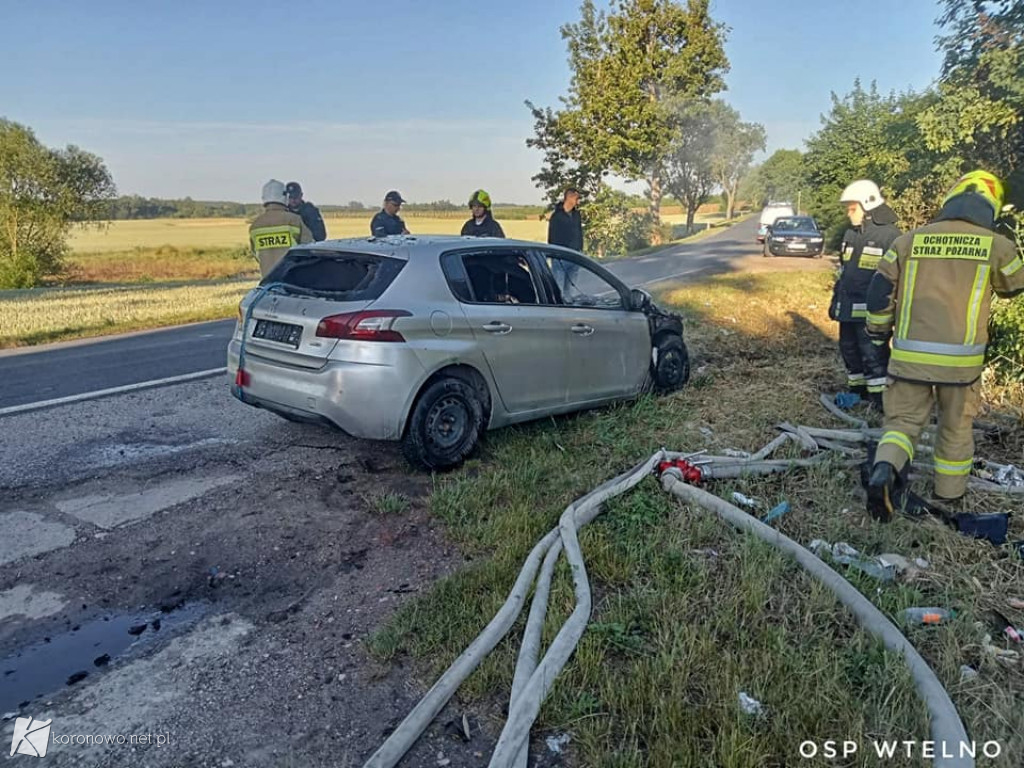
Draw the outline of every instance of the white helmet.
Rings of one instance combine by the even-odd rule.
[[[271,179],[262,187],[262,201],[264,204],[271,203],[279,203],[283,205],[287,205],[287,200],[284,183],[275,179]]]
[[[870,211],[885,203],[878,186],[872,181],[863,179],[854,181],[843,190],[840,199],[841,203],[856,202],[862,205],[865,212]]]

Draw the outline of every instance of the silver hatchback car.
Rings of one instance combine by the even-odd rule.
[[[239,305],[239,320],[227,354],[233,394],[247,404],[270,410],[290,420],[327,422],[358,438],[401,441],[406,459],[428,470],[455,467],[471,453],[484,430],[632,398],[648,390],[667,391],[680,387],[689,379],[689,361],[680,316],[659,310],[645,291],[631,290],[608,271],[576,251],[539,243],[489,238],[395,236],[384,238],[334,240],[295,247]]]

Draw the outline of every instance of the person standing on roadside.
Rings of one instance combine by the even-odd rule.
[[[908,470],[914,460],[920,435],[938,406],[938,433],[932,449],[935,475],[933,499],[943,504],[955,504],[964,497],[974,462],[973,420],[980,405],[981,377],[985,366],[992,293],[1005,299],[1024,294],[1024,263],[1013,242],[994,231],[1002,210],[1005,188],[999,178],[983,170],[975,170],[962,176],[949,191],[935,220],[898,238],[886,252],[867,289],[867,332],[878,339],[892,337],[892,352],[888,367],[889,382],[884,397],[884,425],[868,483],[868,513],[878,521],[890,522],[897,506],[895,493],[906,485]]]
[[[377,237],[386,237],[392,235],[406,235],[410,234],[399,214],[400,208],[405,201],[397,190],[391,190],[385,196],[382,210],[373,217],[370,227],[372,236]]]
[[[259,262],[262,277],[266,277],[292,246],[299,244],[313,243],[313,236],[299,215],[289,210],[284,184],[274,178],[265,184],[262,191],[262,201],[265,209],[251,224],[249,230],[251,251]]]
[[[310,202],[303,199],[303,192],[301,186],[297,181],[287,182],[285,188],[288,199],[288,206],[291,211],[298,214],[312,234],[314,241],[319,242],[326,239],[326,227],[319,209]]]
[[[570,186],[565,189],[562,202],[556,204],[549,220],[548,235],[548,243],[565,247],[579,252],[583,251],[583,238],[582,221],[579,209],[580,194],[577,188]],[[553,269],[563,291],[572,283],[580,267],[565,260],[559,259],[554,262]]]
[[[470,199],[469,204],[472,216],[463,226],[461,232],[461,236],[488,237],[504,238],[505,234],[501,226],[493,217],[491,211],[491,198],[485,190],[479,189],[474,192]]]
[[[883,406],[882,397],[886,384],[886,369],[889,354],[888,339],[870,338],[866,330],[867,307],[866,300],[868,286],[884,254],[901,232],[896,225],[897,217],[883,198],[877,184],[869,180],[857,180],[848,185],[840,196],[840,201],[845,207],[850,224],[843,237],[840,276],[835,286],[829,313],[832,320],[839,321],[839,348],[847,373],[847,383],[850,391],[866,398],[871,406],[880,412]]]

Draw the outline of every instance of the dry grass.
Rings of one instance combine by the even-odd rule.
[[[77,285],[106,284],[130,284],[175,281],[201,281],[240,277],[259,278],[258,263],[245,248],[179,248],[171,245],[151,249],[137,248],[133,251],[105,253],[76,253],[69,260],[64,282]]]
[[[580,536],[596,598],[591,626],[541,712],[540,732],[571,732],[575,764],[590,766],[754,766],[800,764],[800,741],[850,738],[861,744],[861,755],[845,765],[874,765],[866,755],[872,739],[928,739],[928,718],[900,659],[864,634],[828,592],[770,547],[738,534],[709,515],[674,501],[651,480],[615,502]],[[663,446],[680,450],[757,449],[771,438],[779,421],[838,426],[816,401],[821,391],[836,391],[844,381],[826,308],[830,285],[827,273],[731,276],[665,291],[662,298],[684,309],[696,373],[689,387],[674,396],[506,430],[491,435],[482,457],[461,471],[438,479],[432,507],[474,563],[410,606],[373,639],[372,648],[383,659],[407,653],[421,662],[426,683],[455,657],[501,605],[526,553],[571,500]],[[963,537],[935,523],[904,520],[883,527],[867,519],[856,473],[835,464],[778,477],[717,482],[710,489],[726,498],[735,490],[773,505],[785,498],[793,508],[776,526],[804,545],[814,538],[848,542],[868,555],[894,552],[931,562],[917,579],[884,585],[851,571],[849,580],[892,617],[908,606],[943,605],[957,609],[958,617],[947,626],[907,629],[908,637],[927,658],[955,701],[972,739],[1000,741],[1004,757],[987,765],[1018,766],[1024,749],[1024,664],[995,661],[982,651],[982,635],[995,632],[988,611],[995,607],[1023,626],[1024,612],[1009,607],[1008,598],[1024,599],[1024,563],[1013,552]],[[500,695],[509,688],[516,649],[507,639],[470,679],[461,693],[500,721]],[[563,567],[553,591],[546,642],[573,606],[571,580]],[[768,715],[761,720],[742,715],[736,698],[741,690],[761,701]],[[1019,450],[1020,431],[1003,445],[981,444],[982,455]],[[1006,500],[978,497],[974,505],[1007,507]],[[980,672],[975,680],[960,681],[961,664]],[[1015,520],[1011,537],[1024,538],[1024,521]],[[920,761],[896,757],[886,765],[920,765]]]
[[[0,347],[28,345],[64,339],[78,338],[235,316],[241,297],[256,284],[248,278],[199,284],[161,284],[129,287],[61,288],[14,291],[0,291]]]
[[[160,219],[115,221],[102,228],[91,226],[78,228],[72,233],[71,248],[74,254],[122,253],[168,246],[182,250],[193,249],[230,249],[247,247],[249,222],[239,218],[205,219]],[[404,216],[410,231],[417,234],[458,234],[466,218],[447,218],[423,216]],[[376,211],[368,211],[365,217],[325,217],[329,238],[341,238],[369,236],[369,222]],[[547,241],[547,222],[535,219],[502,221],[498,218],[508,237],[533,241]],[[685,223],[685,215],[671,214],[664,217],[666,223],[677,224]],[[715,214],[697,218],[698,222],[717,221]]]

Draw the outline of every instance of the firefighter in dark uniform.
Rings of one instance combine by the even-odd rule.
[[[494,219],[491,210],[491,198],[485,190],[480,189],[474,192],[469,201],[469,207],[473,216],[462,226],[461,236],[488,237],[504,238],[505,234],[499,223]]]
[[[1024,263],[1011,240],[993,232],[1003,206],[1003,185],[997,177],[984,171],[972,171],[961,178],[947,194],[939,216],[932,222],[898,238],[884,256],[868,288],[868,331],[878,339],[892,335],[892,351],[888,369],[890,381],[885,393],[885,424],[868,484],[868,512],[878,520],[888,522],[894,513],[893,490],[905,482],[906,470],[914,458],[918,439],[938,403],[938,433],[934,448],[934,497],[941,503],[953,503],[964,496],[974,457],[973,422],[980,400],[980,379],[984,368],[992,292],[1005,299],[1024,292]]]
[[[897,217],[884,200],[877,185],[870,180],[857,180],[846,187],[840,198],[846,209],[851,225],[844,235],[841,254],[841,272],[834,291],[829,317],[840,324],[840,351],[847,373],[847,382],[849,390],[866,398],[873,407],[882,410],[882,397],[886,384],[886,370],[888,359],[888,343],[886,339],[870,338],[866,330],[866,293],[873,274],[883,255],[901,232],[895,225]]]

